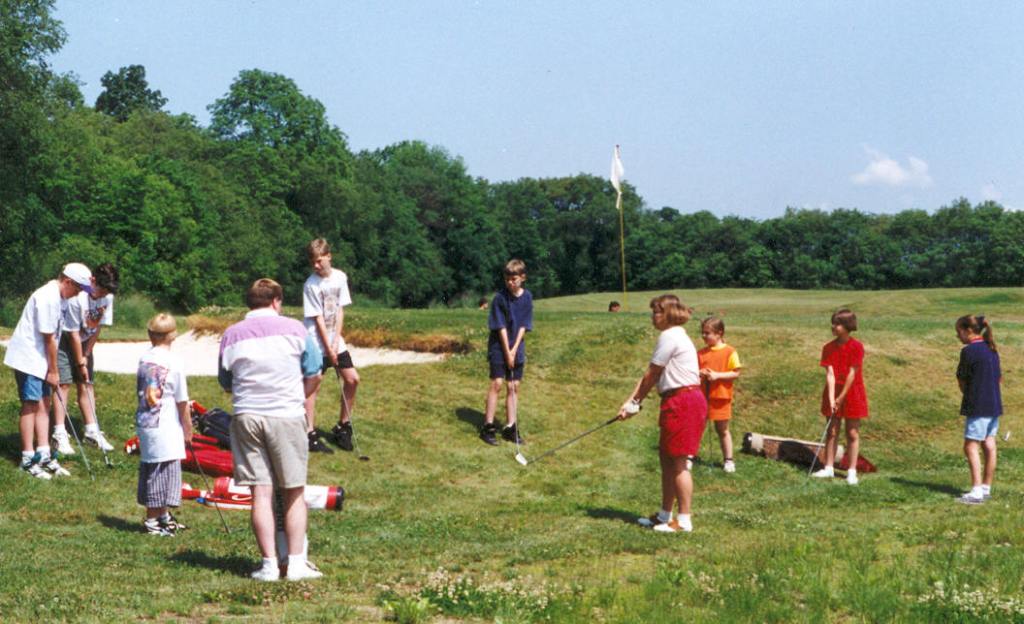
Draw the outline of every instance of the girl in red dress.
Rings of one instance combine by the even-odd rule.
[[[858,328],[856,315],[848,309],[841,309],[831,316],[832,332],[836,339],[826,344],[822,350],[820,365],[826,369],[826,384],[823,392],[821,410],[822,415],[829,418],[823,468],[813,473],[813,477],[828,478],[834,477],[834,464],[840,427],[845,420],[846,426],[847,456],[849,463],[846,479],[848,484],[855,486],[858,482],[856,467],[859,451],[859,427],[861,420],[868,417],[868,405],[862,370],[864,355],[863,344],[849,335]]]

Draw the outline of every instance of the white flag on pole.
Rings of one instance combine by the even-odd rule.
[[[620,157],[620,150],[617,144],[614,149],[610,177],[611,183],[617,192],[617,193],[621,194],[621,181],[623,178],[625,172]]]

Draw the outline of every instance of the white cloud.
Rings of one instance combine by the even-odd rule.
[[[929,173],[929,166],[925,161],[913,156],[908,156],[906,167],[887,155],[869,147],[864,147],[865,151],[871,160],[862,172],[852,175],[851,180],[857,185],[881,185],[895,187],[910,187],[927,188],[933,185],[933,180]]]

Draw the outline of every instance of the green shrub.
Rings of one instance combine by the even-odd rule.
[[[14,297],[5,300],[0,306],[0,326],[5,327],[14,328],[19,320],[26,302],[28,298]]]
[[[149,319],[156,314],[156,308],[150,299],[140,294],[131,294],[117,299],[115,303],[115,323],[123,326],[144,329]]]

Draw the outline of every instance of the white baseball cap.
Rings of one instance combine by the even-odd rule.
[[[91,282],[92,274],[89,268],[85,265],[81,263],[69,263],[62,269],[62,274],[80,286],[82,290],[90,294],[93,294],[92,280]]]

